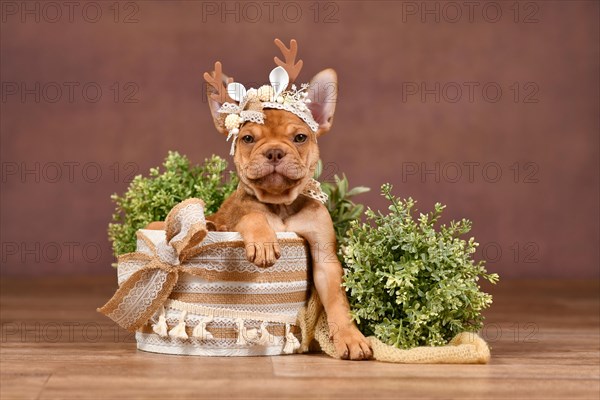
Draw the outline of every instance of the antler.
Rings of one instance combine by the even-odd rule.
[[[231,102],[235,101],[229,96],[226,85],[223,79],[222,66],[218,60],[215,64],[214,71],[211,73],[205,72],[203,76],[207,83],[214,88],[216,92],[210,95],[212,99],[220,103]],[[226,78],[227,82],[228,83],[232,82],[234,78]]]
[[[279,57],[274,57],[274,62],[279,66],[283,67],[289,75],[289,79],[290,83],[294,82],[297,76],[298,76],[303,65],[303,61],[299,59],[296,63],[297,49],[297,43],[295,39],[290,40],[290,48],[288,49],[282,41],[276,38],[274,42],[282,53],[285,59],[285,63],[278,58]]]

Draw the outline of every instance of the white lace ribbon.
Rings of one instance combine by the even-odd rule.
[[[303,195],[316,200],[324,204],[328,201],[328,195],[322,191],[320,183],[316,179],[311,179],[307,184],[303,190],[302,195]]]

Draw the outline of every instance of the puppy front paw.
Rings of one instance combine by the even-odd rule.
[[[355,325],[351,324],[344,326],[338,326],[333,323],[330,323],[330,331],[331,337],[337,352],[341,359],[360,360],[367,360],[371,358],[373,354],[368,341]]]
[[[257,242],[246,243],[246,256],[248,261],[253,263],[258,266],[263,268],[272,266],[281,256],[280,247],[277,241],[269,242]]]

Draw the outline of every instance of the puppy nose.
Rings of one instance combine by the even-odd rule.
[[[285,156],[285,152],[282,149],[278,148],[271,148],[266,151],[264,155],[270,162],[274,163],[278,163]]]

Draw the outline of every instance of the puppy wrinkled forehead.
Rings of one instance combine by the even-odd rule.
[[[258,124],[248,123],[241,126],[239,136],[241,139],[246,135],[252,135],[255,141],[260,141],[264,139],[293,139],[296,134],[304,134],[311,138],[314,143],[317,143],[317,136],[303,121],[293,114],[282,110],[265,110],[265,120],[264,124]]]

